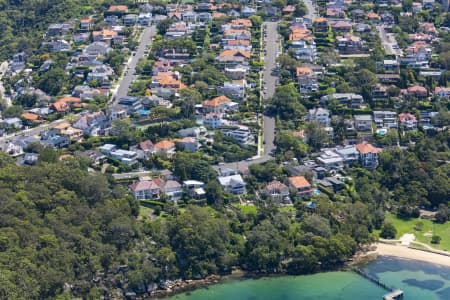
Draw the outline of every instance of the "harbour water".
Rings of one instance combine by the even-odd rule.
[[[368,299],[381,300],[387,291],[357,274],[353,272],[329,272],[310,275],[273,277],[252,280],[233,280],[171,297],[170,300],[205,300],[209,299],[222,300],[228,299],[245,300],[339,300],[353,300]],[[405,293],[403,300],[450,300],[450,268],[421,262],[387,257],[382,257],[362,267],[364,271],[393,287],[402,289]]]

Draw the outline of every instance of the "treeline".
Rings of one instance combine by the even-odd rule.
[[[52,299],[64,293],[64,288],[72,289],[72,295],[99,299],[100,293],[93,281],[98,272],[118,264],[134,246],[139,233],[135,218],[139,211],[138,203],[120,187],[112,185],[105,176],[87,173],[87,161],[71,159],[56,163],[57,157],[56,152],[46,149],[41,151],[40,160],[36,166],[18,167],[12,159],[3,153],[0,158],[0,299]]]
[[[104,295],[123,295],[127,292],[145,293],[166,280],[181,278],[190,279],[201,278],[209,274],[228,274],[235,267],[258,273],[288,272],[292,274],[298,274],[330,269],[340,266],[356,251],[359,245],[372,240],[371,229],[382,226],[369,212],[369,208],[361,202],[342,202],[333,204],[325,197],[317,197],[318,207],[311,212],[299,201],[291,211],[269,206],[260,208],[257,214],[244,214],[238,209],[217,204],[215,209],[209,207],[187,206],[184,210],[169,204],[164,206],[164,216],[154,220],[149,219],[138,221],[139,207],[137,202],[128,195],[124,189],[101,174],[92,174],[87,171],[88,163],[82,159],[69,158],[59,162],[57,152],[43,148],[36,166],[20,167],[7,155],[0,156],[0,299],[64,299],[69,296],[97,299]]]

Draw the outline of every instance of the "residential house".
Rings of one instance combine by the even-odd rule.
[[[242,145],[247,144],[253,141],[253,137],[248,127],[247,126],[239,125],[241,126],[236,126],[224,128],[221,129],[221,133],[226,136],[232,137],[235,140]]]
[[[73,39],[74,43],[86,43],[88,42],[90,37],[90,33],[86,32],[78,32],[80,33],[76,33],[73,35]]]
[[[150,24],[152,20],[152,14],[149,12],[145,12],[147,13],[140,13],[138,16],[138,23],[141,25],[146,26]]]
[[[66,136],[71,140],[79,140],[81,139],[83,135],[83,131],[79,129],[75,128],[73,128],[69,122],[63,122],[58,124],[53,127],[57,134],[61,136]]]
[[[52,41],[48,43],[47,43],[50,52],[69,51],[71,48],[70,44],[68,41],[64,40],[55,40],[57,41]]]
[[[92,55],[97,55],[104,56],[111,51],[112,51],[112,48],[107,44],[103,42],[93,42],[84,49],[84,53]]]
[[[230,82],[224,82],[224,83],[223,87],[219,87],[219,92],[223,93],[225,95],[235,99],[243,99],[244,97],[245,89],[248,87],[245,79],[241,79],[243,80],[233,80]]]
[[[413,2],[412,5],[412,10],[414,13],[418,13],[422,11],[422,3],[418,2]]]
[[[328,7],[327,9],[326,7],[326,17],[329,18],[344,18],[345,16],[345,12],[343,8],[332,7]]]
[[[436,87],[434,91],[434,94],[439,97],[444,98],[450,99],[450,88],[448,87]]]
[[[111,121],[113,120],[126,118],[128,115],[127,109],[120,105],[112,105],[108,107],[107,114],[108,116]]]
[[[197,21],[203,23],[207,23],[211,21],[212,21],[213,18],[211,13],[207,12],[199,12],[197,15]]]
[[[233,39],[229,40],[223,40],[223,50],[239,50],[247,52],[250,52],[252,48],[250,41],[251,40],[236,40]]]
[[[200,181],[194,180],[185,180],[187,181],[183,181],[183,188],[186,193],[191,197],[195,199],[204,199],[206,194],[205,190],[204,189],[204,183]]]
[[[144,181],[139,181],[134,183],[129,186],[129,188],[133,195],[136,200],[158,199],[159,199],[161,190],[159,186],[152,180],[142,180]]]
[[[173,67],[170,61],[166,61],[158,60],[153,64],[152,71],[152,75],[154,76],[158,75],[158,73],[162,72],[166,73],[172,70],[173,68]]]
[[[108,14],[124,15],[125,14],[128,12],[128,7],[125,5],[111,5],[108,10]]]
[[[237,40],[250,40],[251,38],[251,33],[249,30],[245,29],[228,29],[223,32],[224,40],[228,40],[232,39]]]
[[[245,65],[241,64],[238,65],[226,66],[224,70],[224,73],[227,78],[233,80],[237,80],[244,79],[248,73],[249,71],[249,67]]]
[[[350,34],[346,34],[343,36],[339,36],[336,38],[337,42],[337,48],[341,54],[355,54],[365,52],[367,49],[364,44],[364,43],[360,37]]]
[[[66,136],[58,135],[58,130],[54,129],[41,133],[41,138],[40,143],[45,146],[48,146],[54,148],[63,148],[69,145],[70,144],[70,140],[69,136]]]
[[[138,15],[134,14],[128,14],[122,17],[122,21],[125,26],[132,26],[136,24],[138,20]]]
[[[286,15],[287,14],[291,14],[295,12],[296,8],[294,5],[289,5],[285,6],[282,10],[282,14]]]
[[[99,65],[90,67],[90,71],[87,76],[86,81],[90,82],[95,80],[98,84],[103,84],[101,83],[109,82],[110,78],[115,74],[113,69],[110,66],[103,64]]]
[[[357,32],[362,33],[366,33],[371,32],[372,29],[370,25],[369,24],[361,23],[356,23],[353,27],[354,31]]]
[[[126,165],[130,165],[129,166],[136,164],[137,162],[138,155],[137,152],[133,151],[125,150],[121,149],[117,149],[110,152],[109,155],[113,158],[120,161]]]
[[[307,119],[311,121],[316,121],[321,125],[325,127],[329,127],[331,123],[329,110],[319,107],[315,107],[317,108],[311,109],[309,110],[308,114]]]
[[[377,13],[373,12],[369,12],[368,14],[367,12],[367,19],[372,22],[376,23],[380,22],[381,18]]]
[[[247,18],[255,14],[256,14],[256,9],[255,9],[247,6],[243,6],[241,10],[241,15],[246,18]]]
[[[84,131],[82,132],[91,136],[97,136],[101,134],[103,130],[107,128],[110,124],[107,117],[104,112],[100,111],[99,112],[87,113],[82,114],[78,121],[73,124],[73,127]]]
[[[366,115],[362,114],[364,115],[355,115],[354,117],[354,121],[356,130],[361,131],[372,131],[372,121],[373,123],[372,116],[370,115]]]
[[[80,23],[80,29],[83,30],[91,30],[94,24],[93,22],[93,18],[89,16],[90,17],[87,17],[81,18]]]
[[[156,155],[160,155],[168,157],[170,157],[174,155],[176,150],[175,148],[175,144],[172,142],[168,140],[163,140],[155,144],[154,145],[154,152]]]
[[[136,97],[132,96],[127,96],[123,97],[118,100],[118,104],[122,106],[124,108],[130,113],[139,111],[143,107],[140,100]]]
[[[388,92],[387,92],[389,87],[385,85],[381,84],[376,84],[372,89],[372,95],[373,99],[383,99],[388,97]]]
[[[178,182],[174,180],[168,180],[163,184],[162,188],[162,192],[166,195],[168,199],[172,201],[176,201],[181,199],[183,194],[183,190],[181,184]]]
[[[316,75],[311,68],[307,67],[297,67],[296,69],[296,73],[298,85],[299,89],[301,93],[305,93],[311,91],[316,91],[318,88],[318,80]]]
[[[428,95],[427,89],[425,87],[417,85],[409,87],[406,89],[402,89],[400,93],[400,94],[405,95],[412,95],[418,98],[426,98]]]
[[[82,106],[81,99],[76,97],[67,96],[59,99],[54,103],[51,104],[51,108],[58,112],[64,112],[68,111],[72,108],[81,108]]]
[[[267,184],[262,193],[263,194],[267,196],[272,202],[281,203],[282,203],[289,199],[289,193],[290,195],[289,187],[277,180],[274,180]]]
[[[313,25],[316,31],[321,32],[327,32],[328,30],[328,23],[327,19],[322,17],[319,17],[313,20]]]
[[[379,128],[384,128],[388,129],[393,128],[397,128],[398,126],[397,117],[397,113],[392,111],[374,111],[373,113],[374,121],[378,129]]]
[[[100,152],[99,151],[91,150],[88,150],[84,151],[75,151],[74,154],[76,156],[81,156],[86,158],[90,160],[90,161],[93,165],[97,165],[105,163],[107,161],[107,157]]]
[[[217,60],[221,63],[232,64],[241,64],[245,62],[247,62],[250,57],[250,52],[241,50],[223,50],[216,59]]]
[[[438,31],[435,26],[434,23],[430,22],[420,22],[419,25],[418,31],[429,35],[433,37],[435,37],[438,33]]]
[[[217,177],[218,180],[221,186],[224,190],[234,194],[244,194],[245,192],[245,188],[246,184],[240,174],[234,174],[236,175],[225,176],[221,176]]]
[[[204,116],[203,119],[203,124],[208,127],[214,129],[218,128],[223,125],[224,121],[222,118],[221,114],[212,112],[214,113],[209,113]]]
[[[363,167],[371,169],[376,168],[378,165],[378,155],[381,151],[381,149],[379,148],[374,147],[371,143],[367,143],[356,144],[356,148],[359,153],[360,163],[361,163]]]
[[[312,186],[304,176],[294,176],[288,178],[289,183],[289,187],[295,189],[296,195],[300,197],[302,197],[311,196],[313,193]]]
[[[23,124],[21,119],[16,117],[11,117],[13,118],[9,118],[2,120],[1,121],[2,126],[6,128],[11,127],[18,128],[22,128]]]
[[[145,159],[149,157],[150,155],[154,153],[154,144],[149,140],[145,140],[145,141],[138,143],[136,146],[130,147],[130,150],[135,151],[137,154],[139,159]]]
[[[200,147],[199,143],[197,139],[192,137],[186,137],[178,141],[179,144],[182,149],[186,151],[196,152],[198,151]]]
[[[336,32],[350,32],[352,28],[352,24],[350,21],[346,20],[338,20],[334,21],[330,21],[329,24],[333,31]]]
[[[313,62],[315,61],[317,56],[316,44],[313,39],[309,41],[301,40],[293,40],[289,47],[289,50],[293,52],[293,54],[296,59],[306,61]]]
[[[346,165],[350,165],[357,161],[359,158],[359,153],[354,145],[349,145],[342,147],[338,147],[334,149],[334,152],[341,156],[343,159],[343,163]]]
[[[108,44],[111,45],[112,43],[113,38],[117,37],[118,36],[118,32],[108,29],[103,29],[100,31],[93,31],[92,33],[93,41],[96,42],[103,42]]]
[[[346,105],[351,108],[360,108],[364,100],[362,96],[354,93],[333,93],[335,94],[326,95],[321,97],[320,99],[320,103],[322,104],[326,104],[331,100],[333,99],[337,101],[341,104],[342,104]]]
[[[417,129],[417,126],[418,122],[416,116],[410,113],[400,113],[399,116],[400,125],[402,125],[403,126],[405,130],[412,130]]]
[[[316,159],[318,164],[322,166],[328,170],[334,169],[337,170],[342,170],[344,166],[344,159],[337,153],[331,150],[324,150]]]

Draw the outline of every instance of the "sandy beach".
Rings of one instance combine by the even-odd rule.
[[[423,251],[406,247],[406,246],[392,244],[378,243],[376,245],[376,250],[367,253],[368,255],[375,254],[383,256],[390,256],[402,258],[422,261],[431,263],[438,264],[450,267],[450,256],[448,256],[441,254]]]

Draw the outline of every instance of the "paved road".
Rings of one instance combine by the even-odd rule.
[[[113,91],[113,95],[116,95],[115,99],[119,99],[119,98],[127,95],[128,89],[130,84],[135,77],[134,73],[138,60],[143,57],[147,46],[150,45],[152,38],[156,32],[156,26],[153,25],[145,28],[141,36],[136,54],[129,59],[128,65],[129,71],[128,69],[127,75],[121,77],[118,82],[117,88]],[[5,136],[0,137],[0,147],[8,140],[13,141],[18,139],[24,136],[34,136],[38,135],[43,132],[50,129],[66,120],[62,119],[53,122],[49,124],[45,124],[34,128],[18,132]]]
[[[132,55],[127,65],[127,68],[124,72],[123,76],[119,79],[117,88],[113,92],[113,99],[117,100],[125,96],[127,96],[130,85],[136,77],[135,73],[135,69],[139,59],[143,58],[145,53],[146,48],[150,46],[152,39],[156,33],[156,25],[151,25],[153,26],[146,27],[141,35],[138,47],[134,56]]]
[[[266,54],[264,59],[265,63],[265,67],[263,75],[264,85],[265,89],[264,100],[271,98],[275,92],[277,76],[272,74],[272,70],[276,67],[276,60],[278,53],[278,44],[279,46],[277,29],[278,23],[276,22],[264,22],[264,27],[266,28],[265,45]],[[244,169],[253,164],[262,163],[272,159],[271,153],[275,148],[274,142],[275,134],[275,118],[267,116],[264,116],[264,130],[263,134],[264,140],[264,152],[263,156],[255,159],[223,164],[219,166],[215,166],[216,169],[224,168],[239,169]]]
[[[400,56],[402,55],[402,51],[398,46],[398,44],[393,33],[387,33],[384,28],[383,26],[377,26],[377,27],[381,41],[387,55],[393,55]]]
[[[305,16],[305,17],[310,19],[313,20],[318,17],[318,16],[315,5],[313,2],[315,0],[305,0],[303,1],[306,6],[308,10],[308,12]]]

